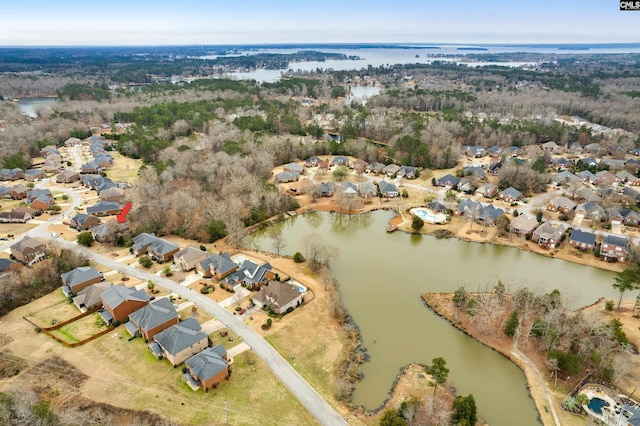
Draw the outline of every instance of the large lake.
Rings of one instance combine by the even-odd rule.
[[[51,108],[57,101],[57,98],[42,97],[40,98],[24,98],[20,99],[18,105],[22,113],[30,117],[35,118],[38,116],[38,110]]]
[[[339,248],[339,258],[331,264],[332,272],[339,283],[346,307],[360,328],[364,344],[371,358],[363,367],[364,379],[357,385],[353,401],[369,409],[378,407],[387,397],[393,381],[402,366],[414,362],[429,364],[434,357],[444,357],[451,371],[449,379],[461,395],[474,394],[480,414],[491,426],[540,425],[533,401],[529,397],[524,376],[520,369],[504,357],[460,332],[426,308],[419,295],[426,292],[452,292],[463,284],[470,291],[492,288],[500,278],[511,289],[524,286],[543,292],[560,289],[578,306],[590,304],[602,296],[614,298],[620,295],[612,287],[613,273],[551,258],[514,248],[467,242],[455,239],[438,240],[430,236],[411,235],[399,232],[388,234],[384,231],[392,214],[384,210],[360,215],[347,215],[319,212],[294,217],[279,223],[288,246],[282,251],[289,255],[301,250],[301,236],[317,232],[324,242]],[[260,249],[270,251],[272,243],[263,230],[253,235],[250,243]]]

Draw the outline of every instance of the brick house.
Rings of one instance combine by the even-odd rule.
[[[208,348],[189,358],[185,361],[186,371],[183,376],[191,388],[195,391],[201,387],[206,391],[215,387],[229,377],[226,351],[222,345],[218,345],[212,348]]]
[[[123,285],[115,285],[104,291],[101,295],[102,302],[104,309],[101,313],[102,318],[109,324],[115,321],[122,322],[127,319],[130,314],[148,304],[150,299],[144,290],[138,290],[133,287],[127,287]]]
[[[600,250],[600,257],[607,261],[624,261],[628,256],[628,246],[629,246],[627,238],[616,236],[610,235],[606,235],[603,239]]]
[[[127,330],[132,336],[141,335],[147,341],[151,341],[156,334],[179,322],[179,316],[174,307],[172,302],[167,298],[162,298],[148,304],[129,314],[129,321],[125,326]]]

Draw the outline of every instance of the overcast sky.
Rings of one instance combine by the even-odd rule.
[[[310,2],[303,0],[238,0],[234,1],[202,0],[167,1],[163,0],[113,0],[109,1],[49,0],[11,1],[5,0],[0,8],[0,45],[110,45],[189,44],[406,42],[521,43],[583,43],[640,42],[640,12],[620,11],[618,2],[611,0],[532,0],[528,1],[480,0],[407,0],[403,1],[379,0],[326,0]]]

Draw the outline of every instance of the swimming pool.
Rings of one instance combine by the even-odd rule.
[[[588,407],[590,410],[597,414],[602,414],[602,411],[603,407],[608,407],[610,404],[606,401],[600,398],[594,397],[589,400]]]
[[[433,224],[441,224],[446,222],[446,215],[439,213],[434,213],[429,210],[425,208],[415,208],[410,210],[411,214],[419,217],[425,222]]]

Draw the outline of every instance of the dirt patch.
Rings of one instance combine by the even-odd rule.
[[[15,356],[8,352],[0,351],[0,379],[13,377],[19,374],[24,369],[26,365],[26,361],[20,358]]]
[[[4,346],[10,343],[14,340],[13,337],[5,334],[0,333],[0,347]]]
[[[21,375],[21,379],[27,382],[36,383],[41,387],[46,386],[55,386],[56,383],[60,382],[71,389],[77,389],[87,381],[88,376],[83,373],[71,364],[58,356],[53,356],[38,363],[29,368]]]

